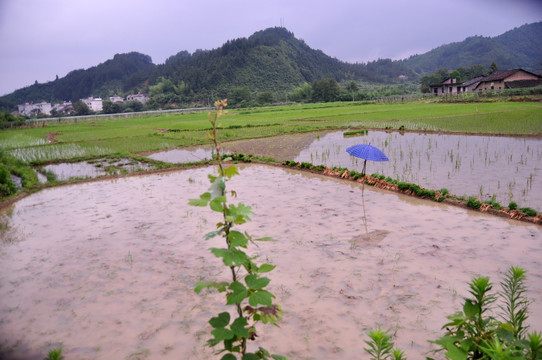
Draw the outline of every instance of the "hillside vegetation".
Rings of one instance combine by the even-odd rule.
[[[542,53],[542,21],[516,28],[496,37],[471,36],[462,41],[444,45],[436,48],[424,54],[412,56],[403,62],[408,67],[419,74],[426,74],[433,73],[442,68],[453,69],[480,64],[488,67],[492,62],[496,63],[500,69],[506,69],[523,68],[527,70],[541,69]]]

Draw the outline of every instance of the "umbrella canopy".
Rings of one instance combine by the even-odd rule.
[[[367,160],[376,161],[387,161],[389,160],[385,154],[379,149],[373,146],[365,144],[359,144],[350,147],[346,149],[347,153],[353,156]]]
[[[367,160],[376,161],[387,161],[389,160],[385,154],[379,149],[373,146],[366,144],[359,144],[347,148],[346,150],[348,154],[359,158],[364,159],[363,169],[362,172],[365,176],[366,168],[366,164]],[[362,196],[363,216],[366,233],[368,239],[371,239],[368,231],[364,199],[364,180],[362,183]]]

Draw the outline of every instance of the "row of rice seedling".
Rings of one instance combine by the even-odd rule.
[[[56,161],[64,159],[69,159],[79,157],[92,157],[109,154],[112,152],[108,149],[96,146],[83,146],[76,144],[53,144],[46,146],[24,147],[13,149],[8,151],[9,154],[27,163],[41,163],[51,161]]]

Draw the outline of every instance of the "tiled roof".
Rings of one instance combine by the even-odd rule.
[[[513,70],[509,70],[501,71],[497,72],[483,79],[484,82],[494,81],[497,80],[501,80],[506,78],[519,71],[521,70],[519,69],[511,69]]]
[[[519,80],[517,81],[507,82],[506,85],[507,88],[519,88],[534,87],[542,85],[542,80]]]
[[[482,76],[478,76],[468,81],[461,83],[461,85],[466,87],[469,86],[474,85],[472,84],[478,83],[484,79],[484,77]]]

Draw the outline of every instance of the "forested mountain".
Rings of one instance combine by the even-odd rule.
[[[527,70],[540,69],[542,60],[542,22],[538,22],[521,26],[496,37],[488,37],[476,36],[470,37],[461,42],[452,43],[438,47],[422,55],[416,55],[404,60],[404,64],[420,75],[433,73],[442,68],[455,69],[462,67],[467,67],[478,64],[489,66],[493,61],[501,69],[523,68]]]
[[[229,41],[220,48],[209,51],[198,51],[191,55],[185,51],[169,58],[163,65],[159,64],[150,83],[154,83],[161,77],[166,78],[178,84],[182,82],[192,91],[198,93],[226,93],[232,89],[246,86],[252,91],[260,92],[264,91],[279,92],[290,91],[293,87],[324,78],[332,78],[339,82],[345,80],[362,80],[387,83],[395,81],[399,75],[414,76],[413,72],[400,63],[389,60],[381,60],[366,64],[349,64],[328,56],[321,51],[312,49],[303,41],[295,38],[293,34],[284,28],[276,27],[257,32],[248,38],[242,38]]]
[[[150,57],[136,52],[124,54],[118,54],[103,63],[85,70],[76,70],[72,71],[62,78],[42,84],[38,83],[18,90],[1,98],[2,104],[8,104],[15,105],[27,102],[34,102],[45,101],[49,102],[74,101],[91,96],[111,96],[128,92],[137,92],[148,78],[151,72],[155,67]]]

